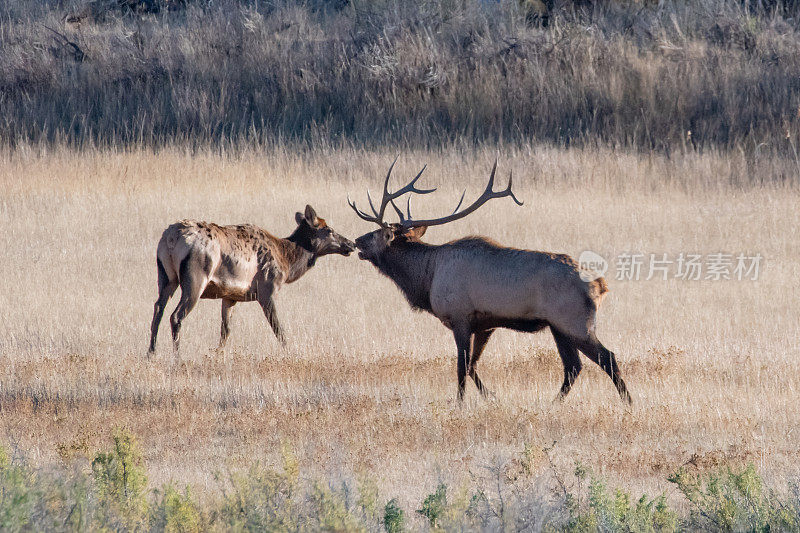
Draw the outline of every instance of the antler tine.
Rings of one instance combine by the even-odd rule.
[[[394,200],[390,200],[391,205],[397,213],[400,220],[401,224],[405,222],[406,218],[405,218],[401,209],[395,204]]]
[[[399,154],[390,166],[384,180],[382,198],[380,203],[380,207],[376,209],[369,190],[367,190],[367,196],[369,204],[374,216],[370,216],[358,209],[348,196],[348,203],[361,218],[368,221],[377,223],[385,226],[384,217],[387,206],[391,204],[400,217],[401,223],[406,224],[410,219],[410,200],[407,207],[408,213],[407,219],[394,202],[394,200],[408,193],[425,194],[434,192],[437,188],[429,189],[419,189],[415,185],[427,167],[426,164],[410,182],[400,189],[394,192],[389,193],[389,183],[392,171],[399,157]]]
[[[407,199],[407,208],[406,206],[407,215],[404,216],[401,209],[395,204],[394,200],[391,200],[390,202],[392,206],[398,215],[398,216],[402,225],[407,220],[411,220],[412,218],[410,207],[410,203],[411,195]]]
[[[366,221],[370,222],[374,222],[378,221],[375,218],[371,217],[357,208],[355,204],[350,198],[348,193],[347,200],[348,204],[355,212],[359,217]]]
[[[370,194],[369,189],[367,189],[367,192],[368,202],[373,212],[373,213],[378,220],[382,220],[381,216],[375,208]]]
[[[371,202],[369,202],[377,218],[377,222],[383,224],[383,217],[385,213],[385,210],[389,202],[393,199],[393,195],[388,192],[388,187],[392,171],[399,158],[399,153],[390,166],[388,170],[384,181],[382,198],[380,208],[376,211]]]
[[[387,173],[384,183],[383,191],[383,195],[384,199],[389,196],[388,189],[388,185],[393,168],[399,158],[399,153],[395,159],[390,166]]]
[[[380,210],[376,210],[368,188],[366,192],[369,204],[374,216],[370,216],[358,209],[354,202],[350,199],[348,194],[347,201],[350,206],[356,213],[359,217],[366,221],[380,224],[383,225],[383,215],[385,211],[388,185],[391,173],[399,157],[399,154],[389,167],[384,183],[384,191]]]
[[[513,172],[510,172],[508,184],[506,188],[500,191],[494,191],[494,183],[498,162],[497,158],[493,165],[486,187],[480,197],[467,207],[460,211],[466,192],[464,191],[454,211],[448,216],[436,219],[422,220],[413,220],[410,208],[410,198],[408,196],[406,214],[405,216],[394,200],[408,193],[427,194],[434,192],[437,188],[427,189],[420,189],[415,185],[426,169],[427,165],[423,166],[419,173],[407,184],[395,192],[389,192],[389,183],[392,171],[399,157],[398,155],[390,166],[383,184],[383,193],[379,208],[376,209],[369,192],[367,194],[369,204],[374,216],[370,216],[357,208],[354,202],[347,198],[348,203],[360,218],[367,221],[385,225],[383,218],[387,207],[390,203],[400,219],[402,225],[409,228],[414,227],[440,225],[463,218],[476,210],[485,203],[492,199],[510,196],[517,205],[521,206],[525,203],[517,198],[512,190],[513,182]]]
[[[509,176],[509,180],[508,185],[504,192],[508,193],[508,194],[518,206],[524,205],[524,201],[521,201],[517,199],[512,190],[513,172],[514,171],[510,171]]]
[[[420,178],[427,167],[426,164],[415,177],[406,185],[400,189],[392,193],[385,193],[390,197],[390,201],[396,199],[405,194],[410,193],[408,192],[419,194],[428,194],[433,192],[437,190],[436,188],[430,189],[419,189],[414,185]]]
[[[465,197],[466,192],[466,188],[462,193],[462,195],[457,205],[452,214],[455,214],[461,206]]]
[[[467,207],[460,211],[459,210],[464,198],[464,193],[455,210],[449,215],[438,219],[420,220],[413,220],[409,217],[401,222],[407,228],[426,226],[439,225],[454,221],[464,217],[473,212],[489,200],[509,196],[519,205],[523,205],[523,203],[517,199],[512,190],[512,185],[513,177],[510,175],[508,187],[501,191],[494,191],[494,182],[497,166],[497,160],[495,160],[486,188],[477,200]]]
[[[494,180],[496,172],[498,162],[497,158],[496,158],[490,174],[486,189],[484,190],[490,193],[493,191],[494,185]]]
[[[395,198],[407,192],[411,192],[419,194],[428,194],[434,192],[437,188],[429,189],[417,189],[414,185],[421,176],[428,166],[425,164],[418,174],[404,187],[392,195],[396,197]]]
[[[381,203],[381,207],[377,215],[382,222],[387,204],[391,204],[400,217],[401,223],[405,223],[411,218],[409,213],[408,218],[404,217],[402,212],[394,202],[394,200],[408,193],[427,194],[434,192],[437,188],[429,189],[420,189],[414,186],[428,166],[426,164],[415,177],[405,186],[394,192],[388,193],[388,173],[387,178],[384,184],[384,195]]]

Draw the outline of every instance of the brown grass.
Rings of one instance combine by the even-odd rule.
[[[18,445],[35,464],[46,464],[105,447],[110,426],[126,425],[140,437],[153,486],[170,479],[192,483],[200,493],[217,488],[213,473],[278,458],[281,441],[291,443],[310,472],[363,471],[379,479],[383,494],[398,495],[409,510],[442,479],[462,484],[497,456],[508,457],[528,443],[543,448],[556,443],[551,455],[562,472],[578,460],[633,491],[666,489],[665,477],[682,464],[705,470],[723,462],[753,462],[772,478],[795,472],[800,445],[797,283],[800,273],[798,190],[770,179],[794,164],[772,159],[752,162],[739,155],[695,154],[670,159],[597,150],[534,149],[501,153],[500,171],[513,170],[523,209],[498,200],[460,223],[428,231],[432,243],[475,232],[518,246],[577,254],[588,248],[610,257],[621,252],[759,252],[766,258],[759,281],[617,281],[609,274],[611,293],[600,313],[599,337],[617,353],[636,404],[627,412],[601,371],[589,365],[564,405],[551,404],[561,380],[561,367],[550,336],[500,332],[492,339],[481,365],[487,382],[497,399],[484,402],[471,385],[463,407],[455,401],[455,352],[449,332],[428,315],[413,313],[390,282],[356,258],[326,257],[305,277],[282,290],[277,305],[291,343],[281,351],[256,304],[237,306],[228,352],[216,354],[220,302],[202,301],[184,324],[184,362],[174,365],[164,323],[156,358],[144,359],[155,292],[154,247],[163,228],[177,218],[194,217],[222,223],[253,222],[284,236],[291,231],[294,212],[310,202],[337,231],[353,237],[372,229],[349,211],[344,198],[376,187],[393,155],[344,149],[324,154],[277,149],[231,157],[174,150],[124,153],[20,150],[0,158],[0,277],[3,289],[0,293],[0,439]],[[452,208],[462,185],[478,194],[495,153],[450,151],[404,153],[397,167],[397,180],[429,163],[424,183],[442,185],[436,196],[417,201],[419,214],[436,214]],[[769,185],[745,185],[757,174]],[[540,454],[538,471],[549,470]]]

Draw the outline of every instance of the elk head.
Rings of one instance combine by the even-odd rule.
[[[463,218],[476,210],[490,199],[510,196],[520,207],[524,203],[517,199],[512,191],[512,176],[510,175],[508,185],[504,190],[495,192],[493,188],[497,164],[495,160],[486,188],[479,198],[469,206],[460,210],[466,190],[455,209],[450,215],[436,219],[414,220],[411,214],[409,196],[405,215],[393,201],[408,193],[427,194],[433,192],[437,189],[418,189],[415,184],[424,171],[425,167],[406,185],[395,192],[388,192],[388,183],[397,158],[390,167],[385,179],[380,207],[376,210],[368,190],[367,195],[369,204],[373,214],[369,215],[356,207],[355,203],[348,198],[349,205],[361,219],[378,224],[380,228],[356,239],[355,244],[359,252],[359,258],[375,263],[384,252],[391,247],[410,242],[419,242],[429,226],[440,225]],[[389,224],[384,221],[385,210],[390,204],[400,218],[400,222]]]
[[[337,233],[327,225],[325,220],[319,217],[311,206],[307,205],[304,213],[297,212],[295,217],[298,227],[293,234],[302,247],[313,253],[311,264],[318,257],[331,254],[339,254],[347,256],[355,249],[355,243]]]

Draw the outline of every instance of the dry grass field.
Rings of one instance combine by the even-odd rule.
[[[292,446],[307,474],[333,479],[344,471],[373,477],[383,492],[411,509],[442,480],[460,487],[487,473],[483,467],[516,458],[525,445],[533,446],[537,476],[571,472],[576,461],[635,493],[670,490],[665,478],[682,465],[702,471],[724,464],[754,463],[769,481],[795,476],[800,455],[798,283],[800,276],[800,189],[776,178],[797,173],[793,162],[709,153],[667,157],[598,150],[540,148],[499,150],[501,174],[513,170],[521,209],[508,200],[493,201],[465,220],[427,232],[430,243],[478,232],[514,246],[578,254],[588,248],[610,259],[621,253],[760,253],[763,257],[758,281],[616,280],[613,269],[606,275],[612,292],[600,312],[599,338],[617,354],[635,403],[626,410],[604,373],[589,365],[564,404],[552,403],[561,380],[561,366],[551,335],[502,332],[494,336],[482,361],[484,380],[497,396],[485,402],[470,383],[463,406],[456,402],[454,343],[449,332],[431,316],[412,312],[392,283],[356,257],[326,256],[304,277],[278,294],[278,308],[290,342],[281,350],[256,303],[237,306],[228,350],[217,354],[220,302],[203,300],[185,322],[182,361],[174,362],[165,320],[154,359],[145,356],[156,289],[155,247],[163,227],[180,218],[197,218],[223,223],[252,222],[284,237],[293,229],[294,213],[309,202],[338,231],[353,238],[372,229],[347,208],[346,195],[362,200],[366,187],[376,190],[395,153],[334,149],[298,153],[281,147],[232,155],[178,150],[114,152],[18,149],[0,156],[0,280],[0,438],[38,465],[56,464],[107,446],[111,427],[127,427],[139,438],[151,482],[189,483],[200,496],[220,489],[214,473],[279,462],[281,444]],[[397,182],[429,164],[422,184],[440,185],[439,192],[416,202],[421,215],[451,211],[464,186],[472,198],[482,190],[496,151],[403,152],[394,176]]]
[[[0,3],[0,469],[0,530],[294,530],[562,530],[579,531],[800,530],[799,326],[800,234],[800,28],[797,2],[724,0],[592,2],[509,0],[14,0]],[[602,371],[589,362],[565,403],[553,403],[563,374],[551,334],[496,333],[481,361],[481,376],[495,396],[484,401],[470,382],[464,403],[456,401],[456,349],[451,334],[431,316],[413,312],[392,283],[354,255],[323,257],[308,274],[279,293],[276,306],[290,342],[281,348],[256,303],[237,305],[227,350],[219,354],[220,302],[203,300],[184,322],[181,360],[172,356],[168,320],[163,320],[157,354],[146,358],[156,287],[155,247],[164,228],[178,219],[195,218],[225,224],[252,222],[282,237],[294,230],[294,215],[308,203],[336,230],[352,239],[374,229],[347,208],[348,193],[362,205],[400,151],[395,184],[429,165],[422,183],[440,190],[416,201],[416,215],[448,214],[465,187],[468,201],[480,194],[496,156],[503,179],[513,169],[515,190],[526,205],[494,200],[462,221],[429,230],[424,240],[437,243],[477,233],[511,246],[572,254],[593,251],[612,263],[606,275],[611,291],[599,313],[598,336],[617,356],[635,403],[627,409]],[[716,255],[761,257],[757,279],[706,280]],[[680,279],[677,259],[700,255],[701,280]],[[619,275],[620,258],[641,253],[639,280]],[[667,257],[667,278],[649,275],[650,260]],[[391,510],[405,509],[406,520],[388,520]],[[707,480],[697,486],[678,469]],[[445,497],[451,511],[432,511]],[[547,18],[530,16],[546,4]]]

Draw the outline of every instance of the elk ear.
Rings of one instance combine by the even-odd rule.
[[[319,224],[317,215],[314,209],[310,205],[306,205],[305,212],[305,220],[311,225],[315,227]]]
[[[421,227],[410,228],[405,231],[404,236],[409,239],[416,240],[421,238],[425,233],[427,229],[427,226],[419,226]]]

